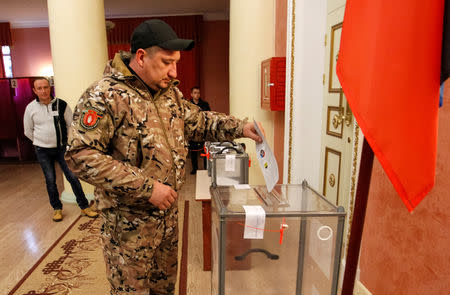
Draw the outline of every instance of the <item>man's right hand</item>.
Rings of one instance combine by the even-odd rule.
[[[153,189],[151,197],[149,198],[149,202],[157,207],[162,210],[165,210],[171,207],[174,202],[176,201],[177,197],[177,193],[169,186],[163,184],[157,181],[156,180],[153,184]]]

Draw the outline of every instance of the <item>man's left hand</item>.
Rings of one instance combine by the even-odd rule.
[[[243,133],[244,137],[250,138],[254,140],[258,143],[262,143],[262,139],[257,133],[253,122],[249,122],[245,124],[243,128]],[[259,128],[265,137],[265,132],[261,124],[262,123],[257,122]]]

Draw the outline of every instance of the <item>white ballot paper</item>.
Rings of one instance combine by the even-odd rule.
[[[234,184],[234,188],[237,190],[247,190],[251,189],[250,185],[248,184]]]
[[[226,154],[225,163],[225,171],[232,172],[236,171],[235,170],[235,155],[233,154]]]
[[[244,235],[244,239],[263,239],[264,234],[265,218],[265,212],[263,208],[259,205],[253,206],[247,205],[243,205],[246,214],[245,223]]]
[[[279,178],[278,167],[275,157],[270,148],[266,140],[258,126],[255,120],[254,125],[258,135],[262,138],[263,142],[261,143],[256,143],[256,153],[264,178],[266,183],[267,191],[271,192],[277,182]]]

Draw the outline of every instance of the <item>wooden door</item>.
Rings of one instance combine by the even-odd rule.
[[[339,52],[340,38],[342,30],[342,24],[345,7],[345,1],[339,0],[329,0],[327,8],[327,29],[325,39],[326,53],[325,57],[324,92],[322,135],[321,156],[321,173],[320,186],[324,195],[333,203],[348,210],[350,188],[351,186],[351,173],[354,119],[336,74],[336,65]]]

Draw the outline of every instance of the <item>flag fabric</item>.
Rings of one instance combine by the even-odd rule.
[[[435,178],[438,118],[438,100],[440,81],[444,4],[444,0],[425,1],[421,0],[347,0],[342,31],[337,70],[337,74],[349,104],[364,135],[408,210],[412,211],[433,187]]]

